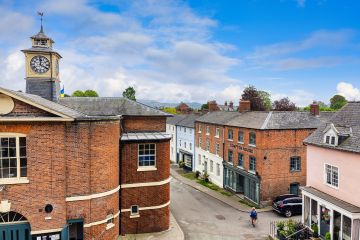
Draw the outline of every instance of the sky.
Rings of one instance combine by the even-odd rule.
[[[270,93],[273,101],[287,96],[299,106],[306,106],[315,100],[327,103],[332,96],[338,93],[350,100],[360,100],[360,1],[309,0],[127,0],[88,1],[84,0],[46,0],[28,1],[0,0],[0,86],[16,90],[24,90],[25,86],[24,54],[19,50],[29,48],[31,44],[29,38],[40,30],[40,21],[36,11],[44,11],[44,32],[55,41],[54,49],[62,55],[60,66],[61,83],[65,88],[65,92],[69,94],[76,90],[94,89],[102,96],[121,96],[125,88],[132,85],[136,91],[137,98],[165,102],[195,101],[202,103],[212,99],[221,104],[225,101],[238,102],[245,87],[250,85]]]

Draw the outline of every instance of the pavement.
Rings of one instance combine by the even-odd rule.
[[[239,202],[241,199],[238,195],[226,196],[220,193],[210,189],[198,183],[197,182],[184,177],[175,170],[179,169],[178,165],[176,164],[172,164],[170,170],[172,177],[195,189],[200,191],[222,202],[239,211],[248,213],[251,211],[251,207],[242,203]],[[272,211],[272,207],[270,205],[269,207],[261,208],[262,209],[257,209],[257,213],[262,212]]]
[[[214,197],[210,197],[208,193],[203,192],[179,180],[173,175],[171,182],[171,203],[170,207],[173,214],[183,231],[186,240],[255,240],[261,240],[268,239],[268,235],[270,230],[270,222],[273,221],[285,220],[285,218],[271,211],[258,212],[258,220],[255,227],[252,226],[250,221],[249,212],[243,212],[244,209],[238,210],[226,203]]]
[[[170,213],[170,229],[162,232],[151,233],[141,234],[130,234],[125,236],[119,237],[119,239],[117,240],[154,240],[152,239],[161,240],[184,240],[184,234],[182,230],[174,217],[172,213]]]

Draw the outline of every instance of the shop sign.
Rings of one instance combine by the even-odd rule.
[[[254,152],[255,151],[251,148],[247,148],[240,145],[232,144],[230,144],[230,147],[236,149],[243,151],[248,152],[253,154]]]

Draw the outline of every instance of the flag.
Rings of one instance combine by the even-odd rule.
[[[61,97],[65,97],[64,84],[62,88],[60,91],[60,95]]]

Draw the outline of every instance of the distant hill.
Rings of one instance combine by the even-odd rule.
[[[160,102],[153,100],[136,100],[139,102],[144,104],[155,108],[170,107],[175,107],[181,103],[166,103]],[[200,109],[202,105],[201,103],[193,102],[185,102],[188,106],[194,109]]]

